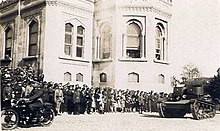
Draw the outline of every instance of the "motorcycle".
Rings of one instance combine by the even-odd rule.
[[[17,127],[18,126],[23,127],[38,126],[36,125],[45,126],[49,126],[53,123],[56,111],[51,103],[42,103],[42,106],[33,111],[29,108],[30,103],[29,99],[23,98],[22,98],[18,100],[14,99],[11,100],[11,106],[6,107],[2,108],[1,115],[1,121],[2,129],[5,130],[11,130]]]

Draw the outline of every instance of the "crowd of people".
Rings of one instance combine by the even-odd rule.
[[[64,85],[60,83],[49,82],[43,81],[43,74],[36,75],[36,72],[30,67],[11,69],[7,67],[1,67],[1,81],[2,89],[1,93],[2,99],[1,103],[2,107],[7,106],[10,102],[11,99],[27,98],[35,94],[36,90],[43,89],[41,97],[42,102],[48,102],[53,104],[59,114],[66,112],[69,114],[75,114],[73,115],[82,114],[89,114],[97,112],[103,114],[106,112],[137,112],[142,113],[146,111],[151,112],[157,112],[157,101],[161,99],[167,99],[169,94],[162,92],[158,93],[153,91],[148,92],[136,90],[122,90],[109,87],[89,87],[85,84],[81,86],[77,84],[72,84],[68,83]]]

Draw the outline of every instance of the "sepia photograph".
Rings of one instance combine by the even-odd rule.
[[[0,130],[23,131],[165,131],[220,131],[220,121],[220,0],[98,0],[0,0],[0,59],[1,121]]]

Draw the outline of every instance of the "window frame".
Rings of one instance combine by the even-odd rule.
[[[77,31],[76,46],[76,57],[81,58],[85,57],[84,56],[84,51],[85,37],[85,28],[84,27],[80,25],[81,26],[77,26]],[[82,28],[82,34],[79,34],[78,32],[78,28]],[[78,57],[78,48],[81,49],[81,53]],[[78,39],[82,39],[81,42],[81,44],[78,44]]]
[[[128,58],[137,59],[142,57],[144,51],[142,51],[141,47],[142,47],[144,43],[142,41],[142,27],[140,23],[138,21],[134,20],[132,21],[127,24],[126,31],[126,37],[127,41],[125,49],[126,51],[126,57]],[[130,38],[137,39],[138,43],[138,47],[129,47],[128,42],[129,44],[128,39]],[[129,27],[130,26],[131,28],[135,28],[131,26],[133,25],[131,24],[134,24],[136,28],[136,31],[140,34],[132,34],[128,33]],[[129,52],[133,52],[132,51],[137,53],[133,53],[129,55]]]
[[[166,39],[166,33],[165,29],[164,24],[163,24],[159,22],[158,22],[155,27],[155,60],[160,61],[166,61],[167,57],[166,55],[168,54],[166,54],[167,48],[166,41],[167,37]],[[160,34],[160,36],[157,36],[157,34]],[[157,46],[159,42],[159,47],[157,47]],[[156,32],[159,31],[159,33]]]
[[[82,73],[77,73],[76,76],[76,81],[79,82],[83,82],[83,77],[84,77]]]
[[[38,52],[38,48],[39,36],[38,37],[39,29],[39,24],[36,20],[32,20],[28,26],[28,52],[27,52],[29,57],[33,56],[37,56]],[[33,42],[32,44],[32,40],[34,40],[32,36],[35,36],[36,42]],[[35,25],[36,27],[36,31],[33,31],[32,33],[32,29],[34,28]],[[33,48],[34,46],[35,48],[35,49]]]
[[[72,74],[69,72],[65,72],[64,75],[64,81],[72,81]]]
[[[99,81],[102,83],[106,83],[107,81],[107,74],[103,72],[104,73],[100,73],[99,77]]]
[[[163,84],[165,84],[165,76],[162,74],[161,73],[158,77],[158,83]]]
[[[140,81],[140,77],[138,73],[132,72],[130,73],[128,73],[128,83],[139,83]],[[136,77],[134,81],[134,75]]]
[[[74,36],[74,25],[70,23],[65,23],[65,30],[64,45],[64,54],[67,56],[72,56],[73,52],[73,48]],[[66,40],[66,35],[69,35],[70,37],[70,43],[67,43]],[[71,28],[71,32],[67,32],[66,29],[69,24]],[[66,46],[69,47],[69,53],[66,53]]]
[[[12,28],[8,26],[5,30],[4,33],[4,49],[3,53],[4,51],[3,58],[6,59],[12,58],[12,54],[13,40],[13,32]],[[9,37],[8,38],[8,33],[11,32],[11,36]],[[8,40],[10,42],[10,46],[8,48]],[[7,56],[7,55],[10,50],[9,56]]]

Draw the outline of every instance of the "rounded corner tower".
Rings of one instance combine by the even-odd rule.
[[[172,0],[95,0],[94,11],[93,57],[93,78],[92,82],[95,87],[99,86],[104,87],[112,87],[120,89],[129,89],[149,91],[151,90],[160,91],[171,91],[171,75],[170,73],[171,69],[169,61],[170,35],[170,23],[172,12]]]

